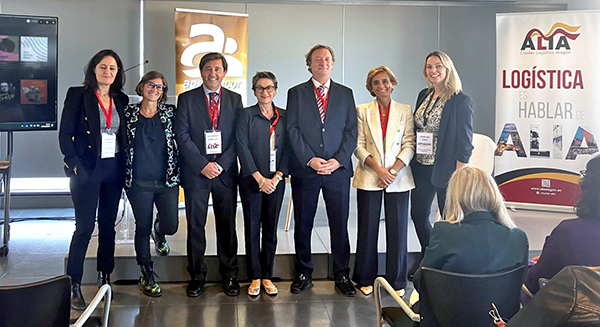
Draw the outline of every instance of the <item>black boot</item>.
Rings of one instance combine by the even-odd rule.
[[[164,234],[160,233],[157,227],[158,225],[159,227],[159,218],[157,215],[157,218],[154,224],[154,227],[151,232],[151,237],[153,240],[155,244],[155,249],[157,254],[161,256],[166,256],[170,253],[170,248],[168,243]]]
[[[148,264],[140,266],[141,270],[141,276],[138,283],[140,289],[145,295],[153,297],[158,297],[162,295],[162,290],[157,282],[158,276],[153,270],[153,264],[152,262]]]
[[[71,286],[71,308],[77,310],[85,310],[86,306],[81,290],[81,287],[79,283],[77,283],[73,282]]]
[[[99,271],[97,280],[98,288],[100,288],[104,285],[106,284],[111,285],[110,280],[110,274],[107,274]]]

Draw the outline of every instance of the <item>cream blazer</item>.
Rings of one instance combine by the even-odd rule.
[[[389,111],[389,117],[385,140],[383,139],[377,100],[370,103],[357,105],[358,131],[357,147],[354,152],[359,162],[355,171],[352,185],[356,188],[371,191],[382,190],[377,184],[378,176],[372,169],[365,165],[365,160],[369,155],[381,166],[389,168],[394,164],[397,157],[406,165],[399,171],[395,180],[384,191],[389,192],[402,192],[410,190],[415,187],[411,170],[409,164],[414,155],[415,149],[415,140],[413,114],[410,105],[398,103],[392,100]]]

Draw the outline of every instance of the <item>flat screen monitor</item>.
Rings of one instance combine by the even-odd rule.
[[[57,59],[58,17],[7,15],[1,14],[0,19],[0,131],[22,131],[57,130]]]

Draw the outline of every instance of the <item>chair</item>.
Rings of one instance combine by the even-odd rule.
[[[485,135],[481,134],[474,133],[473,135],[472,144],[474,148],[469,162],[469,166],[475,167],[481,169],[491,175],[493,173],[495,157],[494,153],[497,147],[493,140],[489,137]]]
[[[492,320],[488,313],[491,307],[491,303],[495,303],[500,313],[507,319],[513,316],[520,308],[519,299],[520,290],[524,274],[525,266],[521,266],[504,272],[485,274],[465,274],[448,272],[422,266],[421,275],[421,283],[419,288],[420,302],[420,313],[416,313],[399,297],[395,294],[394,290],[383,277],[378,277],[375,283],[375,294],[378,326],[385,322],[391,325],[398,319],[406,316],[413,321],[420,321],[420,327],[441,326],[489,327]],[[399,307],[391,307],[381,308],[381,289],[385,290],[398,303]]]
[[[18,327],[31,326],[42,327],[46,326],[57,327],[65,327],[69,326],[76,327],[88,326],[90,316],[104,298],[104,307],[100,326],[107,327],[111,300],[110,285],[103,285],[78,319],[70,326],[71,277],[67,276],[59,276],[50,279],[23,285],[0,287],[0,326],[7,327]]]

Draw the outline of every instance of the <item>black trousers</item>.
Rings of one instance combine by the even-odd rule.
[[[349,210],[349,197],[350,177],[345,174],[335,174],[324,176],[318,176],[310,178],[291,177],[295,224],[294,235],[296,258],[296,273],[311,276],[314,269],[311,257],[311,236],[320,193],[322,189],[329,224],[334,276],[336,279],[348,275],[350,271],[349,264],[350,250],[347,225]]]
[[[217,245],[217,254],[220,261],[219,272],[224,279],[233,277],[237,277],[238,270],[237,255],[238,243],[235,223],[237,200],[237,185],[228,186],[223,183],[220,176],[208,182],[207,188],[184,189],[187,221],[187,253],[188,265],[187,269],[191,277],[202,281],[206,279],[207,268],[204,257],[206,248],[206,241],[205,228],[207,217],[209,195],[212,194],[213,211],[215,218]]]
[[[275,191],[270,194],[259,192],[259,186],[255,179],[250,175],[242,179],[239,187],[244,216],[245,240],[247,273],[249,278],[256,279],[264,278],[270,280],[273,276],[273,266],[277,244],[277,227],[281,208],[285,190],[285,182],[280,180]],[[262,228],[262,238],[261,235],[261,226]]]
[[[121,160],[114,158],[98,160],[95,170],[89,175],[80,170],[78,175],[70,178],[70,189],[75,211],[75,230],[71,240],[67,265],[67,273],[75,283],[81,283],[83,272],[83,264],[91,236],[95,226],[97,210],[98,230],[97,270],[104,273],[109,274],[114,270],[114,263],[115,233],[114,225],[122,190],[124,185],[124,166]]]
[[[153,213],[153,208],[155,204],[158,212],[157,224],[156,226],[158,232],[165,235],[172,235],[176,233],[178,228],[178,203],[179,187],[167,187],[164,182],[154,181],[138,181],[134,180],[130,189],[127,193],[135,218],[136,223],[135,236],[135,242],[136,258],[138,265],[147,265],[151,263],[150,242],[150,234],[152,229]]]
[[[383,191],[368,191],[357,189],[358,233],[356,256],[353,280],[360,286],[373,285],[378,272],[378,253],[377,249],[380,214],[383,197],[384,203],[386,234],[386,278],[393,288],[397,290],[406,288],[407,282],[407,229],[409,192],[388,193]]]
[[[431,206],[435,195],[437,194],[438,206],[441,214],[443,214],[446,196],[446,188],[439,188],[434,186],[431,182],[431,177],[433,169],[433,165],[423,165],[414,160],[410,163],[416,188],[411,191],[411,219],[413,220],[418,238],[422,249],[422,255],[429,244],[429,240],[432,228],[429,218],[431,211]]]

